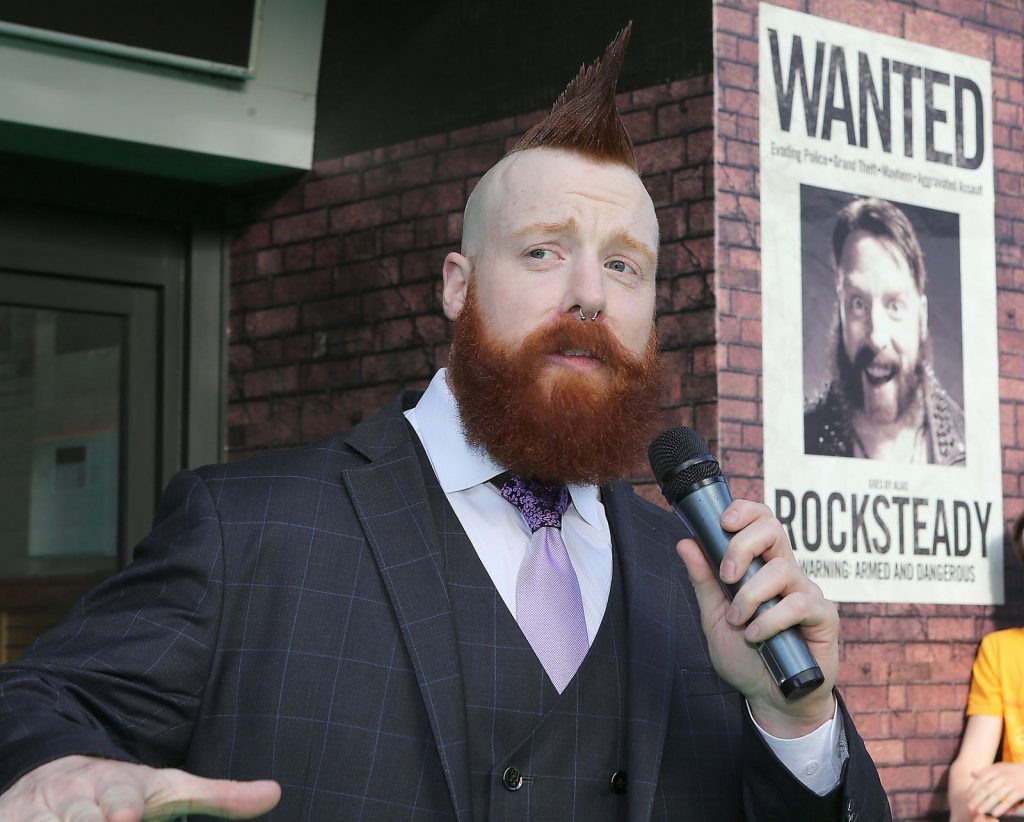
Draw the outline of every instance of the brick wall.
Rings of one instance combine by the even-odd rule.
[[[440,308],[441,269],[445,253],[459,247],[464,201],[481,174],[497,161],[539,115],[534,113],[318,163],[312,172],[288,184],[239,190],[231,208],[238,227],[232,248],[230,351],[229,458],[239,458],[257,450],[293,446],[346,428],[378,410],[403,387],[423,387],[448,355],[448,327]],[[696,424],[704,433],[716,431],[712,93],[710,77],[703,76],[620,95],[619,105],[636,146],[643,177],[658,211],[662,242],[658,289],[659,329],[668,379],[663,403],[665,425]],[[649,470],[639,466],[637,479],[649,480]],[[642,493],[657,496],[650,483],[643,485]]]
[[[1023,624],[1022,574],[1011,559],[1007,564],[1007,606],[843,605],[840,684],[877,763],[897,820],[945,817],[946,772],[959,744],[972,661],[981,636],[994,628]],[[757,3],[752,0],[717,0],[715,25],[717,254],[719,446],[734,489],[755,499],[762,496],[760,377],[760,313],[758,147],[758,81]],[[1021,476],[1024,463],[1024,269],[1020,248],[1024,242],[1022,103],[1022,33],[1024,18],[1019,0],[931,0],[924,2],[841,0],[802,0],[778,5],[990,60],[993,74],[1001,434],[1004,472],[1004,513],[1009,523],[1023,510]]]

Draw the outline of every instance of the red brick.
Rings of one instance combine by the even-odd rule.
[[[763,467],[762,456],[760,452],[728,449],[722,453],[722,463],[724,470],[730,477],[737,476],[742,476],[746,477],[759,476],[763,473]]]
[[[418,348],[409,350],[368,355],[362,359],[362,373],[365,380],[372,382],[391,380],[405,380],[412,376],[427,376],[433,374],[432,363],[428,361],[423,350]]]
[[[232,254],[256,249],[264,247],[270,243],[270,225],[266,222],[253,222],[238,228],[232,241]]]
[[[694,166],[675,173],[672,178],[672,196],[674,200],[679,201],[700,199],[706,197],[709,193],[709,189],[706,184],[707,180],[702,166]]]
[[[270,367],[282,364],[283,354],[283,346],[281,338],[272,338],[254,341],[252,344],[253,358],[253,367],[257,369]]]
[[[260,337],[277,335],[294,330],[297,326],[299,316],[297,307],[281,307],[252,312],[245,316],[245,327],[247,334],[251,337]]]
[[[280,248],[272,248],[257,252],[255,259],[255,271],[257,275],[264,276],[278,274],[283,270],[283,257]]]
[[[313,243],[309,242],[305,242],[287,246],[284,250],[284,271],[291,273],[302,271],[311,268],[313,264]]]
[[[432,181],[434,177],[435,155],[426,155],[394,162],[389,162],[379,167],[368,170],[363,175],[363,185],[365,196],[372,198],[384,194],[424,185]]]
[[[261,308],[266,307],[270,301],[270,281],[265,279],[248,282],[232,290],[232,303],[234,308],[244,309]]]
[[[643,109],[625,114],[621,116],[627,132],[635,143],[639,143],[651,139],[655,132],[655,118],[654,111],[650,109]]]
[[[483,173],[500,159],[503,153],[497,140],[484,143],[451,149],[437,155],[437,163],[435,171],[435,179],[443,180]]]
[[[730,60],[722,59],[717,62],[716,71],[718,82],[724,85],[747,89],[755,88],[757,84],[757,72],[755,66],[741,62]]]
[[[282,244],[321,236],[327,232],[327,212],[322,210],[274,219],[272,226],[273,241],[277,244]]]
[[[374,229],[367,229],[345,235],[343,239],[343,247],[342,258],[348,260],[363,260],[371,258],[380,253],[378,242],[379,231]]]
[[[434,290],[432,283],[418,285],[404,285],[400,287],[366,293],[363,297],[365,316],[373,320],[402,316],[413,315],[435,310],[433,302]]]
[[[441,245],[447,243],[448,231],[448,223],[446,215],[438,215],[433,217],[422,218],[415,221],[414,228],[415,243],[417,247]]]
[[[252,368],[252,350],[250,346],[245,344],[235,344],[229,346],[229,364],[231,369],[242,371]]]
[[[401,194],[400,210],[402,218],[410,218],[463,209],[465,205],[464,181],[452,181],[427,187],[408,190]]]
[[[732,399],[723,399],[718,402],[719,407],[719,411],[723,419],[727,419],[741,421],[759,421],[759,407],[757,403],[752,401]]]
[[[311,299],[327,296],[331,290],[331,276],[329,270],[321,269],[291,276],[276,278],[273,283],[274,302],[288,304],[305,302]]]
[[[899,739],[889,739],[887,740],[866,740],[865,744],[870,755],[877,766],[902,764],[906,761],[905,756],[905,746],[903,741]]]
[[[1019,35],[1013,39],[1001,37],[995,37],[995,57],[994,66],[1000,67],[1019,72],[1024,64],[1024,45]]]
[[[647,174],[674,169],[683,164],[685,153],[685,142],[679,138],[668,138],[645,143],[636,147],[637,161],[642,174]]]
[[[968,640],[974,638],[974,627],[971,620],[960,618],[945,618],[932,616],[927,622],[927,633],[930,638],[938,640],[946,640],[955,639]]]
[[[954,758],[959,747],[959,740],[955,738],[943,738],[930,737],[926,738],[910,739],[906,740],[906,762],[937,762],[948,763]]]
[[[944,683],[940,684],[930,684],[908,685],[908,700],[910,705],[920,708],[953,709],[958,706],[962,708],[966,701],[968,682],[961,685]]]
[[[362,188],[361,175],[357,173],[351,173],[322,179],[315,179],[306,183],[303,190],[304,204],[307,209],[314,209],[338,204],[357,199],[362,195]]]
[[[362,381],[362,375],[358,359],[349,359],[345,360],[313,363],[303,367],[302,381],[303,389],[316,390],[348,388],[359,386]]]
[[[330,299],[304,305],[302,309],[302,327],[309,329],[340,326],[344,324],[361,321],[362,317],[362,299],[357,296]]]
[[[922,765],[898,765],[889,767],[883,766],[878,768],[879,775],[883,786],[887,791],[906,789],[924,789],[932,787],[931,775],[929,767]]]
[[[702,200],[687,204],[687,226],[690,234],[711,233],[715,227],[715,214],[713,202],[709,200]]]
[[[720,219],[718,223],[718,239],[723,245],[760,248],[760,224],[736,220]]]
[[[1002,6],[988,1],[985,5],[986,22],[995,27],[1008,32],[1021,32],[1024,28],[1024,15],[1019,4],[1015,7]]]
[[[695,129],[707,129],[712,128],[714,123],[713,104],[713,98],[710,94],[698,97],[671,102],[658,107],[655,114],[656,120],[656,132],[658,136],[664,137],[677,135]]]
[[[732,33],[745,37],[752,37],[754,33],[754,13],[726,7],[720,3],[716,3],[714,7],[714,23],[716,32],[720,31]]]
[[[957,21],[947,16],[917,8],[914,13],[904,15],[904,32],[903,36],[907,39],[967,54],[987,60],[992,60],[992,40],[991,36],[960,25]]]
[[[712,157],[715,139],[713,130],[705,129],[687,134],[685,138],[686,152],[685,150],[686,162],[692,164],[709,162]]]
[[[667,172],[660,172],[655,174],[650,174],[642,177],[642,181],[656,208],[674,204],[671,187],[671,175]]]
[[[729,397],[745,399],[757,399],[759,395],[759,379],[757,375],[724,371],[719,373],[718,378],[719,395],[723,397]]]
[[[237,254],[232,254],[230,265],[230,276],[232,284],[235,284],[249,280],[256,276],[255,257],[254,253],[241,253]]]
[[[332,232],[341,233],[351,232],[376,226],[399,219],[400,215],[400,203],[398,195],[391,195],[363,201],[331,209],[330,216],[330,226]]]
[[[295,391],[298,387],[298,371],[296,366],[287,366],[285,367],[254,371],[248,373],[243,376],[244,393],[247,397],[260,396],[274,396],[284,393]]]
[[[723,112],[730,112],[749,117],[756,117],[759,110],[759,97],[756,89],[744,89],[732,87],[724,87],[720,93],[720,118]]]
[[[747,167],[756,167],[759,163],[759,149],[757,144],[741,142],[737,140],[731,140],[726,143],[725,152],[726,162],[732,166]]]
[[[867,0],[843,0],[839,2],[832,0],[810,0],[807,11],[811,14],[835,20],[872,31],[898,36],[902,35],[902,24],[903,12],[899,7],[892,4]]]

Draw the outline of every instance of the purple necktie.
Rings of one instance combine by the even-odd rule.
[[[516,587],[516,620],[558,692],[562,692],[574,676],[590,647],[579,582],[561,535],[561,518],[570,501],[566,486],[526,480],[517,475],[510,475],[501,488],[502,497],[520,509],[532,531],[531,544],[520,566]]]

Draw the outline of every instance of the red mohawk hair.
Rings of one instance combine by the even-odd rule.
[[[631,20],[606,49],[604,56],[588,67],[584,65],[555,102],[549,115],[531,128],[514,147],[513,152],[536,148],[562,149],[598,161],[626,165],[635,171],[639,171],[633,144],[625,128],[615,104],[615,89],[632,26]]]

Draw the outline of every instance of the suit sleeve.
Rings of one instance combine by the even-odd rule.
[[[837,699],[843,722],[848,756],[844,764],[840,784],[829,794],[820,796],[805,786],[780,762],[751,721],[748,712],[744,710],[743,769],[743,800],[745,815],[748,820],[807,819],[842,822],[889,822],[892,818],[887,798],[874,765],[838,692]]]
[[[173,766],[183,762],[210,667],[219,627],[223,579],[222,543],[219,516],[206,484],[195,472],[184,471],[172,478],[161,499],[151,533],[136,547],[132,566],[87,594],[73,609],[66,622],[37,640],[21,661],[0,668],[0,793],[24,774],[49,761],[72,754],[92,755],[159,766]]]

